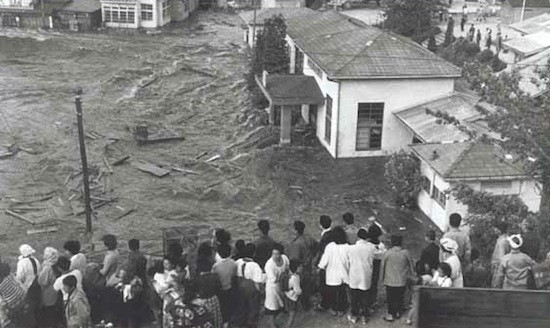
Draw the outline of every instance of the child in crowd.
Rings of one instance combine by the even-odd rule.
[[[291,260],[289,265],[290,275],[288,285],[289,290],[285,292],[285,307],[289,314],[287,328],[291,328],[295,318],[298,300],[302,292],[300,284],[300,274],[303,268],[299,261]]]

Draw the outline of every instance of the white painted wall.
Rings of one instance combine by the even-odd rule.
[[[353,157],[381,156],[390,154],[401,149],[406,149],[412,142],[413,135],[392,113],[412,106],[430,101],[450,93],[454,91],[454,78],[432,78],[430,79],[396,79],[374,80],[341,80],[340,106],[341,110],[339,134],[338,158]],[[356,143],[358,104],[362,102],[384,102],[384,115],[381,150],[365,151],[355,151]]]
[[[445,231],[448,227],[448,219],[451,214],[457,213],[464,217],[468,216],[468,207],[457,200],[456,198],[449,194],[447,198],[446,207],[444,208],[430,196],[433,185],[430,189],[430,194],[423,190],[419,194],[417,202],[419,207],[441,230]],[[541,198],[540,191],[535,181],[531,180],[513,180],[510,188],[506,193],[499,190],[488,188],[483,190],[493,194],[510,195],[518,195],[532,212],[538,212],[540,209]],[[421,161],[421,174],[429,179],[441,191],[451,189],[454,185],[445,181],[428,165],[423,161]],[[482,189],[482,181],[470,181],[465,183],[473,189],[478,191]]]

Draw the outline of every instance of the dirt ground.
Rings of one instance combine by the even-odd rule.
[[[20,243],[30,243],[40,254],[45,246],[61,247],[64,240],[76,238],[83,240],[84,220],[81,188],[80,161],[74,104],[74,92],[78,86],[82,88],[88,161],[92,171],[92,185],[96,214],[93,220],[95,245],[104,233],[116,234],[122,240],[141,238],[146,254],[162,253],[162,229],[167,227],[205,225],[228,228],[235,239],[253,240],[256,234],[256,223],[259,218],[270,218],[275,240],[290,241],[291,221],[298,219],[306,221],[308,233],[319,235],[318,216],[326,213],[340,223],[342,214],[349,211],[355,214],[361,225],[374,212],[386,230],[406,234],[405,245],[417,255],[422,246],[424,231],[430,224],[419,214],[392,206],[391,197],[383,181],[383,158],[347,160],[334,160],[315,141],[285,148],[271,145],[277,140],[277,130],[254,126],[255,119],[245,116],[250,107],[245,82],[248,60],[239,16],[225,13],[200,13],[188,22],[153,35],[131,31],[107,31],[96,34],[70,34],[51,32],[26,32],[15,30],[0,30],[0,142],[4,147],[15,143],[22,149],[15,156],[0,159],[0,253],[3,260],[14,263]],[[172,130],[182,134],[186,140],[139,146],[133,139],[134,125],[147,122],[150,130]],[[326,321],[339,328],[342,318],[327,319],[324,315],[301,314],[298,321],[302,327],[326,327]],[[169,175],[159,178],[136,169],[131,164],[141,159],[172,170]],[[29,228],[57,226],[57,232],[27,235]],[[5,214],[7,208],[33,221],[34,225]],[[265,140],[259,149],[248,142],[259,136]],[[125,156],[132,156],[124,165],[112,166],[114,161]],[[117,199],[103,205],[102,199]],[[123,217],[119,217],[131,209],[135,211]],[[219,160],[206,161],[219,154]],[[307,140],[302,134],[294,137]]]

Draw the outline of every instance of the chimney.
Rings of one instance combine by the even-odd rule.
[[[265,70],[263,70],[262,77],[262,83],[264,87],[267,87],[267,76],[270,74]]]
[[[436,150],[434,150],[431,157],[431,160],[435,160],[439,158],[439,155]]]

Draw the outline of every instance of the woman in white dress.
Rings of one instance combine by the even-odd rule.
[[[452,287],[459,288],[464,287],[462,269],[460,260],[456,253],[458,249],[458,244],[453,239],[447,238],[442,238],[440,241],[440,246],[442,250],[443,257],[443,261],[449,264],[451,268],[452,272],[451,276],[452,282]]]
[[[282,273],[288,270],[290,262],[287,256],[283,254],[283,246],[277,243],[272,251],[272,255],[265,265],[265,271],[267,279],[266,282],[266,294],[264,306],[265,306],[265,314],[269,317],[270,328],[276,328],[275,319],[277,315],[284,307],[283,297],[284,297],[280,287],[280,280]]]

